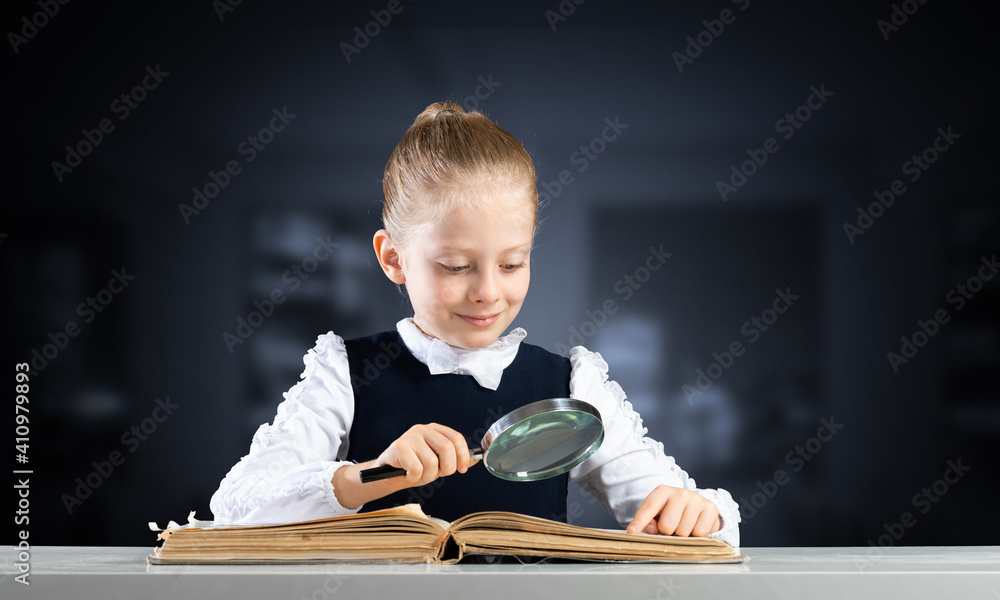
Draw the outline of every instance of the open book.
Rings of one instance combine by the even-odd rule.
[[[450,523],[427,517],[416,503],[395,508],[317,520],[276,525],[215,527],[209,522],[197,522],[181,527],[173,523],[158,535],[163,542],[149,557],[150,564],[248,564],[271,563],[386,562],[417,563],[456,562],[466,555],[503,555],[603,561],[626,561],[695,563],[723,563],[742,562],[745,558],[724,542],[704,538],[651,535],[582,527],[508,512],[482,512],[469,515]]]

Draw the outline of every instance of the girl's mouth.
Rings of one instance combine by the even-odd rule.
[[[488,327],[494,324],[498,319],[501,313],[496,313],[496,314],[484,316],[477,316],[457,315],[462,319],[468,323],[477,327]]]

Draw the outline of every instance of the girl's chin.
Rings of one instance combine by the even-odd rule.
[[[425,335],[439,339],[452,346],[465,349],[474,350],[485,348],[497,341],[505,329],[510,326],[510,322],[501,322],[501,319],[494,319],[490,326],[483,327],[470,324],[463,320],[452,323],[452,327],[440,327],[435,330],[421,325],[415,318],[414,322]]]
[[[448,339],[440,338],[451,346],[471,350],[476,350],[485,348],[497,341],[498,336],[487,337],[486,335],[482,334],[476,336],[455,336]]]
[[[492,327],[470,332],[456,332],[440,339],[453,346],[471,350],[475,350],[485,348],[497,341],[500,338],[496,328]]]

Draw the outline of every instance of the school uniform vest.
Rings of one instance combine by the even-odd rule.
[[[355,400],[355,414],[349,437],[348,459],[361,462],[377,458],[388,446],[413,425],[435,422],[453,428],[467,438],[470,448],[478,448],[485,432],[498,418],[526,404],[543,399],[569,396],[570,362],[566,359],[533,345],[521,343],[513,362],[505,369],[497,391],[482,388],[469,374],[430,374],[428,367],[413,356],[396,330],[345,342]],[[509,511],[565,522],[568,474],[533,482],[511,482],[492,476],[480,462],[467,471],[438,479],[428,485],[406,489],[365,504],[362,510],[369,511],[409,503],[419,503],[426,514],[451,521],[470,513],[489,510]]]

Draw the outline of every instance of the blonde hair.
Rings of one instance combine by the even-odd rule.
[[[397,245],[403,245],[408,236],[462,202],[468,202],[473,196],[478,203],[496,203],[499,191],[520,190],[531,204],[533,217],[537,219],[538,199],[534,165],[527,151],[511,134],[477,111],[466,112],[459,103],[439,102],[430,105],[418,116],[394,149],[385,167],[383,183],[384,200],[382,218],[384,227]],[[483,193],[473,195],[460,193],[470,185],[479,185]]]

